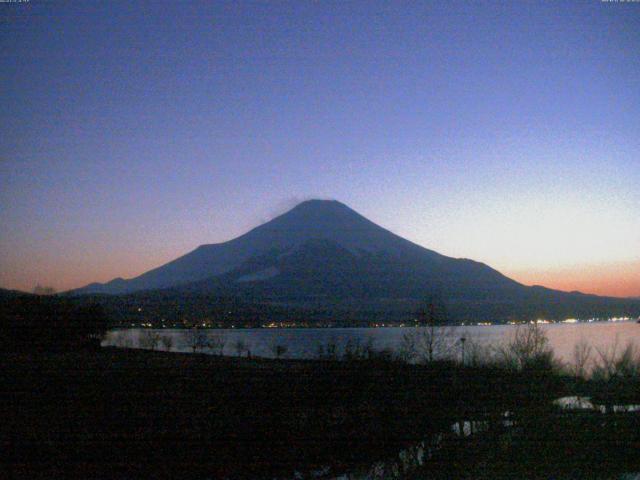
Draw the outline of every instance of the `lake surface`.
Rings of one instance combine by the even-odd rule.
[[[400,348],[403,336],[416,330],[406,326],[405,328],[374,328],[270,329],[228,329],[206,330],[209,336],[224,336],[225,344],[223,352],[226,355],[237,355],[236,344],[241,339],[253,356],[274,357],[273,344],[284,345],[286,349],[285,358],[317,358],[318,345],[336,344],[338,352],[342,353],[348,341],[365,345],[370,341],[375,349],[390,349],[396,351]],[[640,348],[640,324],[633,321],[622,322],[602,322],[567,324],[541,324],[557,357],[561,362],[571,364],[575,345],[583,341],[592,346],[596,355],[596,349],[611,352],[615,349],[619,352],[630,342]],[[513,325],[502,325],[498,326],[467,326],[449,327],[448,332],[452,342],[457,342],[452,354],[460,358],[460,337],[466,337],[467,353],[472,343],[497,346],[513,337],[518,327]],[[171,338],[171,351],[191,352],[187,337],[187,330],[179,329],[135,329],[110,330],[102,344],[106,346],[114,346],[142,348],[145,332],[152,331]],[[166,349],[161,342],[157,349]]]

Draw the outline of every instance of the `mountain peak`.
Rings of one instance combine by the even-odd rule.
[[[314,199],[302,202],[287,212],[260,226],[243,236],[261,242],[267,241],[270,246],[281,247],[299,245],[309,240],[320,239],[330,240],[350,250],[385,250],[389,243],[394,243],[398,240],[394,235],[378,226],[344,204],[335,200],[318,200]]]
[[[350,210],[348,206],[336,200],[328,199],[308,199],[297,204],[294,209],[302,208],[303,209],[317,209],[322,208],[326,209],[335,208],[348,209]]]
[[[343,203],[336,200],[309,199],[300,203],[283,215],[290,213],[301,214],[314,216],[330,216],[350,214],[360,217],[360,215]]]
[[[119,292],[156,288],[163,288],[213,277],[232,271],[251,259],[259,257],[269,252],[277,252],[283,254],[317,241],[330,242],[355,254],[364,252],[400,255],[403,251],[419,249],[431,256],[436,254],[399,237],[377,225],[339,201],[313,199],[302,202],[287,212],[255,228],[241,236],[224,243],[201,245],[193,251],[166,264],[127,281],[116,280],[103,285],[90,285],[88,290],[95,292],[115,291]]]

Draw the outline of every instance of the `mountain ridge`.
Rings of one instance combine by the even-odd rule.
[[[184,255],[131,279],[116,278],[106,283],[95,282],[69,292],[74,294],[91,293],[128,293],[139,290],[172,287],[220,275],[240,266],[242,262],[271,249],[288,249],[314,238],[327,238],[353,251],[364,250],[368,252],[382,250],[397,253],[404,249],[427,254],[437,262],[446,259],[479,263],[469,259],[448,257],[409,241],[372,222],[342,203],[334,200],[306,200],[285,213],[229,241],[213,244],[203,244]]]
[[[590,317],[611,314],[640,313],[640,301],[553,290],[540,286],[525,286],[483,263],[469,259],[448,257],[409,241],[379,226],[338,201],[310,200],[236,238],[223,243],[202,245],[187,254],[130,280],[118,278],[105,284],[94,284],[68,293],[73,295],[90,294],[134,294],[146,291],[166,291],[175,296],[235,297],[246,303],[286,306],[302,311],[324,311],[329,318],[333,315],[411,318],[419,304],[426,297],[436,295],[443,299],[453,321],[482,320],[505,320],[547,318]]]

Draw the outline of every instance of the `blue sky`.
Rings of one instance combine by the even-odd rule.
[[[640,295],[640,33],[640,3],[566,2],[106,2],[34,1],[0,5],[0,49],[3,134],[0,139],[0,287],[31,289],[37,282],[61,289],[143,273],[202,244],[229,240],[304,198],[335,198],[396,233],[443,254],[480,260],[523,282],[618,295]]]

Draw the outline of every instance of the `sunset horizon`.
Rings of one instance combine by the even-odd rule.
[[[203,245],[229,241],[307,198],[337,198],[374,222],[415,243],[448,256],[477,260],[524,284],[618,296],[640,296],[640,159],[640,91],[633,87],[640,78],[638,5],[600,2],[507,4],[429,3],[413,8],[380,4],[226,4],[163,2],[144,8],[132,2],[116,2],[118,9],[99,4],[36,2],[3,4],[3,68],[7,75],[3,122],[11,133],[0,140],[0,223],[0,287],[30,291],[39,283],[62,291],[92,282],[134,277]]]
[[[472,260],[480,261],[496,269],[501,273],[527,286],[541,286],[568,292],[577,291],[587,294],[625,298],[640,297],[640,262],[616,262],[612,264],[586,264],[565,266],[561,265],[547,269],[532,267],[528,269],[509,268],[509,264],[500,268],[485,259],[471,258]],[[166,258],[158,258],[155,263],[143,264],[136,269],[132,262],[144,260],[146,254],[153,256],[153,252],[143,252],[122,265],[115,264],[108,258],[103,259],[111,268],[113,272],[111,275],[96,271],[92,276],[91,259],[87,260],[88,271],[81,274],[76,281],[72,279],[62,282],[49,281],[47,275],[42,275],[43,279],[38,279],[34,282],[5,286],[0,284],[0,288],[12,289],[29,292],[37,288],[50,288],[57,292],[62,292],[82,287],[95,282],[103,283],[118,278],[127,279],[137,277],[143,273],[182,256],[202,245],[214,243],[225,243],[224,239],[220,242],[206,242]],[[421,244],[407,237],[407,239],[425,248],[442,253],[446,246],[441,249]],[[470,258],[464,255],[453,258]],[[263,223],[250,227],[247,231],[258,226]],[[287,202],[281,205],[286,204],[290,206],[292,202]],[[243,235],[246,231],[238,235]]]

